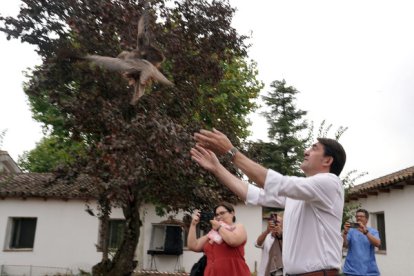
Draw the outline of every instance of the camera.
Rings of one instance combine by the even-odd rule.
[[[214,214],[213,212],[205,211],[201,211],[200,214],[200,221],[209,222],[209,221],[214,219]]]
[[[360,226],[360,224],[356,222],[350,222],[350,228],[359,228]]]
[[[277,215],[276,213],[272,213],[271,215],[270,213],[269,221],[271,221],[275,224],[273,225],[277,225],[279,222],[277,219]]]

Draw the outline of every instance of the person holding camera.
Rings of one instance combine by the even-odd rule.
[[[204,271],[204,276],[250,276],[251,274],[244,258],[244,248],[247,238],[247,234],[243,225],[236,222],[234,207],[227,202],[223,202],[214,207],[214,219],[210,220],[212,231],[197,239],[196,230],[197,225],[200,221],[200,212],[196,210],[193,214],[187,240],[187,245],[190,250],[197,252],[203,252],[207,257],[207,264]],[[220,238],[216,238],[218,234]]]
[[[379,247],[381,245],[381,241],[379,237],[379,232],[375,229],[371,227],[367,227],[367,223],[369,218],[369,214],[367,210],[363,209],[358,209],[356,212],[356,223],[347,222],[344,224],[343,239],[343,247],[348,248],[348,252],[346,258],[343,269],[344,275],[368,275],[373,276],[380,275],[375,256],[375,247]]]
[[[345,164],[346,154],[342,146],[335,140],[327,138],[318,138],[316,143],[304,152],[304,159],[300,167],[307,177],[286,176],[264,167],[250,159],[235,148],[225,134],[217,130],[202,130],[193,136],[197,143],[190,151],[192,159],[205,169],[212,173],[226,186],[234,193],[249,204],[280,208],[284,208],[283,263],[285,275],[335,276],[339,274],[342,258],[342,244],[341,229],[344,200],[344,189],[339,176]],[[258,186],[247,183],[227,170],[219,161],[216,154],[225,155],[252,181]]]
[[[277,213],[272,213],[268,220],[268,224],[267,229],[263,233],[259,235],[256,241],[255,246],[262,249],[261,261],[257,272],[257,276],[278,276],[283,275],[282,247],[283,229],[283,220],[281,216],[276,214]]]

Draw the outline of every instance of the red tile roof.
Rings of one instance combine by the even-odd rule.
[[[357,199],[359,197],[365,197],[369,194],[373,194],[384,191],[388,191],[395,188],[401,188],[406,185],[414,185],[414,166],[384,176],[364,183],[353,187],[349,191],[347,196],[347,200]]]
[[[89,199],[96,198],[97,190],[90,178],[84,177],[81,176],[76,183],[70,184],[63,181],[62,180],[54,181],[54,175],[50,173],[21,173],[17,174],[0,174],[0,198],[34,198],[32,197],[41,198],[74,199]]]

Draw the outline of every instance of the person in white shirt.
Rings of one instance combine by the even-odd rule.
[[[261,260],[257,272],[257,276],[278,276],[283,275],[282,249],[283,229],[283,220],[281,216],[273,212],[268,219],[268,224],[265,231],[260,234],[255,242],[255,246],[262,249]]]
[[[202,130],[194,135],[197,145],[190,151],[192,159],[205,169],[211,172],[226,186],[247,203],[286,209],[284,215],[283,262],[285,275],[329,276],[338,275],[341,264],[341,252],[342,248],[341,225],[344,202],[344,190],[339,176],[345,164],[346,154],[341,144],[332,139],[321,138],[305,152],[301,168],[307,177],[285,176],[264,167],[248,158],[236,149],[225,135],[216,129],[212,131]],[[235,165],[251,180],[257,184],[256,186],[243,181],[231,173],[221,165],[215,154],[227,154]]]

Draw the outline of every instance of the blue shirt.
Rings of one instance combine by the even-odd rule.
[[[371,244],[366,236],[362,233],[356,229],[351,228],[347,235],[348,251],[343,269],[343,272],[348,275],[363,275],[376,276],[380,275],[376,262],[375,253],[375,247]],[[379,234],[377,230],[368,226],[369,233],[379,239]]]

